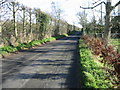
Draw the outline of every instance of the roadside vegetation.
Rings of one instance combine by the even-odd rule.
[[[1,5],[0,12],[1,19],[0,22],[0,57],[2,54],[2,56],[8,53],[14,52],[20,50],[33,47],[34,46],[46,43],[47,42],[57,39],[58,39],[64,36],[67,36],[68,33],[77,30],[79,30],[79,27],[72,25],[68,23],[64,20],[60,18],[61,16],[62,10],[59,8],[55,10],[53,7],[53,10],[51,14],[49,14],[43,11],[39,8],[33,8],[27,7],[24,5],[14,0],[8,2],[8,0],[2,0],[0,4]],[[57,7],[55,3],[53,1],[53,6],[56,7]]]
[[[80,73],[81,71],[80,75],[81,81],[80,79],[81,87],[82,88],[109,88],[113,86],[110,80],[105,78],[107,78],[106,72],[103,68],[104,66],[102,62],[101,64],[100,60],[99,62],[100,58],[96,57],[92,54],[90,49],[88,47],[84,42],[85,41],[81,40],[78,42],[80,43],[79,47],[80,51],[79,50],[80,54]]]
[[[80,58],[81,70],[81,74],[83,81],[82,79],[83,84],[83,87],[98,88],[120,88],[120,53],[112,45],[119,45],[119,40],[113,40],[113,41],[111,46],[110,44],[106,45],[106,43],[101,38],[97,38],[87,35],[85,35],[81,37],[80,44]]]
[[[4,57],[6,55],[10,53],[14,53],[18,51],[26,49],[30,49],[30,48],[44,44],[48,42],[50,42],[61,38],[69,36],[67,35],[70,34],[68,35],[73,34],[77,31],[73,31],[67,34],[60,35],[48,38],[45,38],[41,40],[34,40],[28,43],[19,43],[19,45],[17,46],[9,46],[11,45],[7,46],[4,46],[0,48],[0,55]]]
[[[5,46],[0,48],[0,54],[3,56],[9,53],[15,52],[21,50],[25,49],[29,49],[35,46],[41,45],[45,43],[59,39],[63,37],[69,36],[66,34],[65,35],[61,35],[49,38],[47,38],[40,40],[34,40],[28,43],[21,43],[17,46],[16,47],[12,46]]]

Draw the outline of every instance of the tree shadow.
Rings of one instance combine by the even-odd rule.
[[[67,76],[67,74],[63,73],[58,73],[56,74],[52,73],[42,74],[34,73],[30,74],[22,73],[15,76],[16,79],[49,79],[47,78],[54,80],[64,78],[68,77]]]
[[[7,78],[11,78],[10,77],[14,79],[14,78],[17,79],[47,79],[49,78],[53,80],[64,78],[66,79],[65,83],[58,83],[61,85],[66,85],[66,88],[78,88],[79,82],[79,78],[81,77],[78,77],[79,72],[79,68],[78,64],[79,58],[78,47],[78,43],[77,41],[74,43],[70,43],[66,42],[62,45],[75,45],[76,48],[77,46],[77,49],[76,49],[64,50],[64,47],[63,50],[61,50],[59,49],[63,49],[61,48],[57,49],[53,46],[55,45],[57,46],[62,44],[52,44],[52,46],[53,48],[48,49],[50,50],[43,50],[43,48],[38,50],[37,49],[27,50],[21,51],[24,52],[29,52],[33,54],[41,53],[46,56],[46,54],[44,53],[51,52],[55,52],[53,53],[48,53],[48,56],[50,55],[51,57],[55,53],[58,52],[56,53],[63,52],[71,52],[73,53],[72,58],[69,59],[71,60],[67,60],[61,59],[60,60],[53,58],[55,59],[51,60],[47,57],[47,58],[45,57],[43,60],[42,58],[37,60],[31,59],[33,60],[25,60],[27,59],[23,57],[23,61],[22,59],[17,61],[13,61],[16,65],[17,67],[13,69],[9,72],[8,73],[3,75],[3,83]],[[28,73],[20,73],[21,70],[27,66],[30,66],[36,68],[36,66],[49,66],[55,68],[58,66],[65,67],[63,66],[67,66],[70,67],[65,69],[68,69],[68,73],[51,73],[49,72],[45,74],[37,73],[32,73],[34,74]],[[9,62],[4,62],[7,63],[12,63],[12,60],[11,62],[7,61]],[[72,40],[74,40],[74,38],[69,38]],[[38,54],[39,58],[41,55],[39,56]],[[47,46],[46,47],[47,49]],[[24,61],[26,62],[23,62]],[[33,62],[35,63],[32,63]]]
[[[29,66],[69,66],[71,64],[57,64],[53,63],[55,64],[33,64]]]

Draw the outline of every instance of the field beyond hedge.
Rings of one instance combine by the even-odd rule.
[[[119,52],[120,54],[120,39],[111,39],[111,43]]]

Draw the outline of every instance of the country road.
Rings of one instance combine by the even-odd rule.
[[[17,54],[10,54],[12,55],[2,59],[2,88],[78,88],[79,86],[78,64],[79,60],[78,58],[79,54],[77,50],[78,42],[80,35],[80,34],[78,31],[76,34],[63,38],[62,39],[47,43],[47,44],[41,46],[28,50],[23,50],[21,51]]]

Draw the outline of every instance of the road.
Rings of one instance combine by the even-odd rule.
[[[62,39],[47,43],[47,44],[28,50],[23,50],[21,51],[17,54],[10,54],[12,55],[2,59],[2,88],[78,88],[79,86],[79,78],[80,78],[78,74],[79,73],[78,68],[78,64],[79,60],[78,58],[79,54],[77,50],[78,42],[80,35],[78,31],[76,34],[63,38]]]

